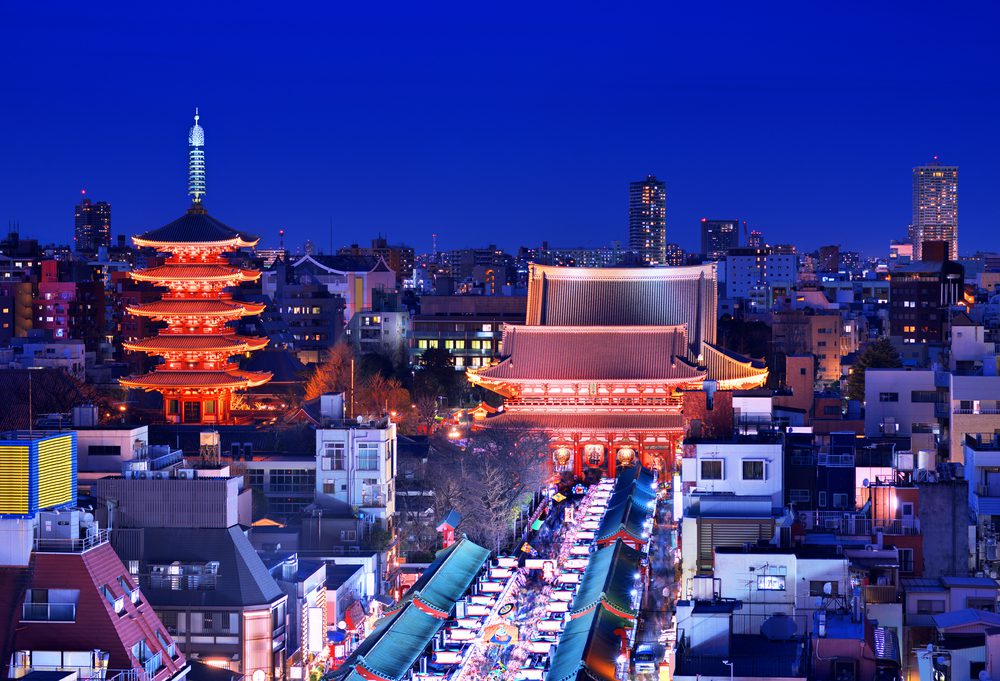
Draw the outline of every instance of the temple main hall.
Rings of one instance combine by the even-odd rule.
[[[764,362],[726,351],[715,343],[718,298],[715,263],[697,266],[636,268],[577,268],[531,265],[525,326],[505,325],[498,361],[489,366],[467,370],[469,381],[504,397],[504,407],[481,423],[481,427],[537,430],[547,434],[553,471],[582,477],[591,468],[613,477],[618,467],[636,464],[671,471],[684,432],[683,391],[701,390],[708,380],[718,390],[741,390],[763,386],[769,372]]]

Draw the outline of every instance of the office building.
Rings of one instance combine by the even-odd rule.
[[[74,232],[75,250],[81,253],[95,253],[102,247],[111,247],[111,204],[102,201],[93,203],[84,193],[82,200],[75,208],[75,228]]]
[[[629,183],[629,210],[628,217],[629,239],[629,249],[637,254],[641,262],[649,264],[661,264],[665,262],[666,252],[666,194],[665,183],[659,180],[653,175],[648,175],[645,180]]]
[[[897,268],[891,272],[890,287],[890,308],[889,312],[890,336],[904,343],[942,343],[946,341],[949,323],[949,308],[962,300],[964,289],[964,268],[954,261],[917,261]]]
[[[958,257],[958,167],[940,164],[936,155],[931,163],[913,168],[913,215],[910,230],[910,240],[913,246],[915,260],[923,260],[922,247],[924,241],[946,241],[948,245],[948,258],[956,261]]]
[[[701,218],[701,254],[710,260],[718,261],[725,257],[727,250],[739,247],[739,220],[721,220]]]

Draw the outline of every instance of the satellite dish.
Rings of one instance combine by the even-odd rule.
[[[830,582],[825,582],[823,586],[823,590],[824,594],[828,596],[832,595],[832,583]]]
[[[260,669],[258,669],[253,672],[252,677],[252,681],[266,681],[266,675],[264,671]]]
[[[863,487],[867,488],[870,486],[870,482],[868,478],[864,478],[862,482]]]
[[[789,640],[795,636],[797,632],[797,626],[794,620],[784,613],[779,612],[773,615],[763,622],[759,633],[769,640],[774,641],[780,641]]]

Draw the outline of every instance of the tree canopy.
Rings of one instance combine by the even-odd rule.
[[[866,369],[898,368],[902,366],[900,356],[887,337],[882,337],[864,347],[853,367],[847,381],[847,399],[865,401],[865,373]]]

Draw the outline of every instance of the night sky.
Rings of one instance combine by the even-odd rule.
[[[996,40],[1000,3],[827,3],[667,2],[623,3],[318,3],[307,12],[300,3],[122,3],[7,2],[0,11],[0,61],[4,150],[0,176],[0,219],[20,222],[22,233],[66,242],[80,188],[113,205],[113,232],[131,234],[174,220],[186,207],[186,132],[196,105],[207,132],[208,209],[225,223],[262,234],[262,246],[276,246],[279,226],[292,247],[309,237],[323,250],[346,243],[365,242],[378,233],[427,251],[434,231],[442,248],[482,245],[606,245],[626,238],[627,183],[653,172],[668,183],[668,240],[696,249],[699,217],[745,218],[773,243],[792,242],[809,249],[828,242],[881,255],[892,238],[903,238],[911,213],[911,168],[936,155],[960,167],[960,250],[1000,249],[996,236],[1000,212],[1000,53]]]

